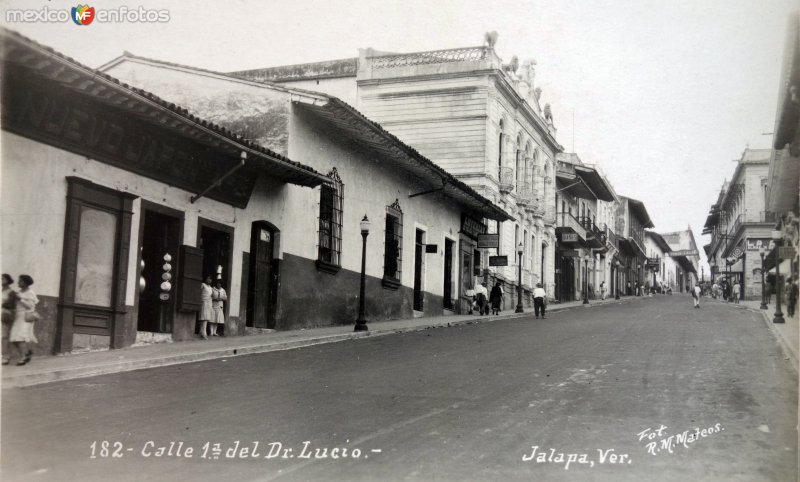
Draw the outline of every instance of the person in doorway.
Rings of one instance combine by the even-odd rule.
[[[738,281],[735,281],[732,289],[732,293],[733,301],[735,304],[739,304],[741,292],[741,287]]]
[[[31,360],[32,354],[30,344],[38,342],[34,332],[35,324],[39,316],[35,309],[39,299],[30,287],[34,281],[29,275],[23,274],[18,277],[18,284],[19,290],[16,295],[15,313],[13,324],[10,331],[9,340],[20,356],[17,365],[25,365]]]
[[[2,364],[7,365],[10,360],[10,353],[9,334],[15,317],[16,293],[12,287],[14,280],[9,274],[3,273],[2,276]]]
[[[213,294],[212,281],[212,277],[207,275],[200,287],[201,293],[201,298],[200,296],[201,304],[198,319],[200,322],[200,337],[206,340],[208,339],[207,332],[207,326],[209,321],[213,319],[212,292]]]
[[[503,298],[503,292],[500,281],[497,281],[495,285],[492,289],[490,295],[490,300],[493,314],[499,315],[501,309],[501,305]]]
[[[488,291],[486,287],[486,282],[481,282],[483,283],[479,283],[475,290],[475,297],[478,311],[479,315],[489,314]]]
[[[600,288],[601,296],[601,300],[605,300],[606,293],[605,282],[603,281],[601,281]]]
[[[545,317],[546,299],[546,293],[543,288],[541,283],[537,283],[536,287],[533,292],[534,302],[535,318],[539,318],[540,311],[542,319],[546,318]]]
[[[798,299],[798,295],[800,290],[795,278],[791,278],[788,280],[787,291],[787,309],[789,317],[794,317]]]
[[[701,289],[698,283],[691,291],[694,303],[694,308],[699,309],[700,307],[700,303]]]
[[[211,336],[219,336],[218,331],[219,325],[225,324],[224,311],[224,302],[227,301],[227,296],[226,292],[222,286],[222,281],[218,279],[215,284],[214,288],[212,290],[211,303],[212,301],[212,317],[210,321],[210,331]]]

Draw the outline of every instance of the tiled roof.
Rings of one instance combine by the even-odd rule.
[[[91,68],[49,47],[39,43],[15,31],[0,27],[0,37],[6,37],[5,41],[13,40],[23,44],[27,47],[45,52],[69,64],[73,67],[104,79],[116,85],[121,89],[137,94],[160,107],[180,116],[186,121],[212,132],[228,140],[300,170],[304,171],[320,179],[315,185],[321,184],[325,177],[310,167],[291,160],[246,138],[235,132],[194,115],[190,113],[188,109],[165,100],[148,91],[131,86],[99,70]]]

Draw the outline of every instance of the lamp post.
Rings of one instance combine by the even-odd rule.
[[[775,242],[775,249],[774,247],[776,262],[776,284],[775,282],[776,290],[776,309],[773,320],[773,323],[785,323],[784,317],[781,308],[781,292],[782,284],[780,278],[780,261],[781,263],[780,255],[781,235],[781,230],[772,230],[772,238]]]
[[[761,258],[761,274],[762,294],[762,298],[760,308],[765,310],[768,309],[766,298],[767,292],[765,282],[765,259],[766,249],[763,245],[759,249],[759,254]]]
[[[520,243],[517,250],[518,256],[518,279],[517,294],[518,302],[514,313],[523,313],[522,292],[522,265],[521,261],[524,247],[522,243]]]
[[[588,265],[590,257],[587,253],[584,257],[585,266],[584,271],[584,295],[583,304],[589,304],[588,295]]]
[[[620,298],[620,293],[619,295],[620,289],[619,283],[620,277],[619,269],[620,265],[619,259],[615,260],[616,271],[615,282],[615,300],[619,300]]]
[[[365,316],[365,262],[367,237],[369,233],[370,222],[366,214],[360,223],[360,228],[363,241],[362,248],[361,276],[360,283],[359,310],[355,326],[354,331],[368,331]]]

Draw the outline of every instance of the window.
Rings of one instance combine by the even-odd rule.
[[[397,199],[393,204],[386,207],[385,242],[383,286],[395,289],[399,287],[401,279],[402,253],[402,211],[399,205],[399,201]]]
[[[328,175],[332,182],[322,185],[320,197],[319,228],[318,253],[318,268],[324,271],[331,271],[336,272],[341,263],[341,241],[343,185],[336,169],[334,167]]]

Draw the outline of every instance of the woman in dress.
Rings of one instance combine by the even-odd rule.
[[[224,303],[227,299],[227,295],[226,292],[222,286],[221,280],[217,280],[212,292],[212,306],[211,331],[211,336],[218,336],[217,330],[219,325],[224,323]]]
[[[9,335],[15,316],[16,292],[10,287],[14,282],[13,278],[8,274],[2,273],[2,364],[7,365],[10,360],[10,352]]]
[[[12,344],[18,353],[20,359],[16,365],[25,365],[30,361],[32,354],[29,343],[38,343],[34,333],[35,321],[31,315],[35,313],[35,308],[39,300],[35,294],[30,288],[33,283],[33,279],[28,275],[24,274],[19,276],[18,284],[19,290],[16,295],[16,300],[15,315],[9,338]]]
[[[209,321],[213,319],[212,296],[213,291],[212,284],[212,278],[209,274],[201,285],[201,304],[200,311],[198,315],[198,319],[200,322],[200,336],[206,340],[208,339],[207,332],[207,326]]]
[[[492,289],[490,295],[490,300],[493,314],[499,315],[503,296],[503,292],[501,286],[501,282],[497,281],[495,285]]]

